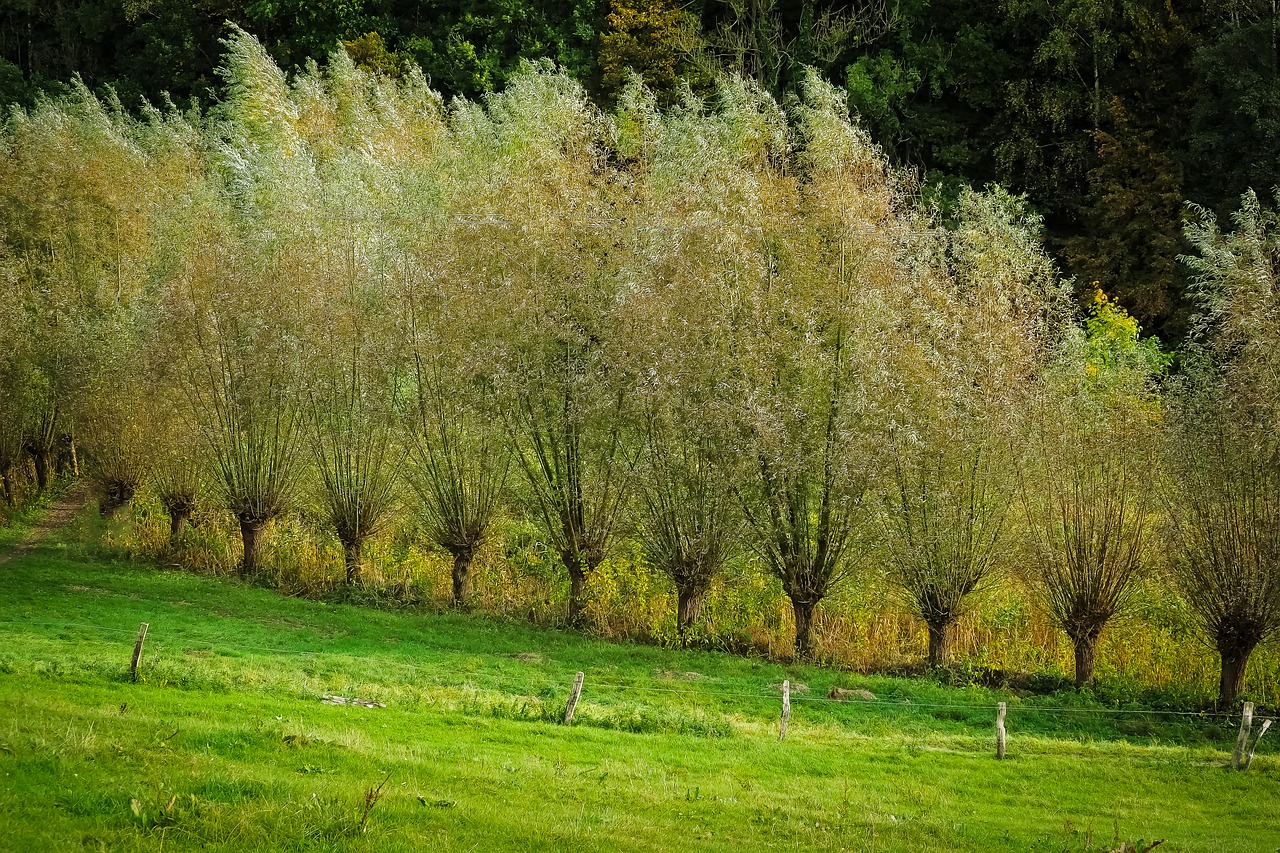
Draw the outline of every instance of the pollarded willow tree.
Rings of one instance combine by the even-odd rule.
[[[0,148],[0,266],[4,270],[6,306],[24,343],[13,347],[21,356],[25,449],[34,463],[38,489],[47,488],[61,450],[73,451],[77,417],[109,402],[111,357],[126,356],[135,347],[127,334],[129,309],[145,281],[150,254],[151,227],[158,204],[171,190],[160,141],[167,118],[153,112],[142,122],[127,115],[118,103],[104,103],[78,83],[68,99],[44,102],[30,112],[15,110],[7,116]]]
[[[170,404],[158,411],[151,421],[152,427],[151,435],[155,443],[151,480],[155,493],[169,518],[170,526],[168,548],[173,552],[180,547],[188,524],[209,493],[208,475],[210,467],[203,455],[199,436],[190,417],[175,409],[174,403],[182,398],[181,390],[167,386],[164,393],[157,396]]]
[[[676,631],[682,642],[687,641],[713,583],[741,545],[742,522],[739,503],[734,493],[742,467],[725,426],[731,423],[729,401],[719,397],[715,380],[729,361],[728,338],[715,339],[715,317],[702,324],[709,302],[705,289],[694,287],[667,290],[660,313],[671,312],[669,322],[649,329],[660,332],[648,338],[655,368],[639,389],[641,456],[635,479],[638,498],[638,525],[636,534],[648,565],[669,578],[676,588]]]
[[[403,288],[402,233],[408,212],[397,201],[415,158],[427,158],[441,127],[438,105],[419,74],[399,83],[357,69],[344,51],[334,53],[323,75],[314,65],[293,79],[290,94],[298,112],[293,124],[314,171],[315,185],[306,198],[311,222],[308,231],[319,260],[312,280],[312,310],[303,321],[309,375],[303,385],[305,434],[318,476],[318,496],[323,515],[343,546],[346,584],[359,580],[365,542],[392,521],[400,507],[400,473],[406,453],[399,431],[403,407],[408,401],[409,360],[404,343],[408,330],[400,315]]]
[[[528,260],[535,278],[588,286],[570,293],[539,290],[532,294],[539,304],[530,305],[514,371],[503,388],[510,401],[502,406],[518,462],[530,489],[534,511],[569,574],[569,622],[576,625],[584,620],[586,581],[608,555],[614,543],[632,487],[635,448],[627,432],[630,406],[634,403],[627,376],[619,374],[607,351],[612,339],[607,297],[589,292],[596,285],[607,287],[607,273],[573,258],[574,250],[538,252]],[[575,239],[564,233],[545,238],[572,247]],[[574,268],[583,269],[590,281],[582,282]]]
[[[1176,392],[1171,408],[1176,432],[1171,440],[1168,465],[1174,474],[1174,491],[1168,496],[1169,538],[1173,551],[1171,560],[1174,578],[1220,657],[1219,703],[1227,707],[1235,702],[1244,686],[1247,664],[1256,646],[1280,631],[1280,463],[1274,449],[1263,449],[1258,440],[1261,424],[1230,409],[1230,403],[1209,393],[1196,397],[1192,391]]]
[[[1041,381],[1039,392],[1031,402],[1029,455],[1020,469],[1020,490],[1031,546],[1029,576],[1041,593],[1050,616],[1073,644],[1077,688],[1093,681],[1097,642],[1105,627],[1125,608],[1143,564],[1158,492],[1160,406],[1154,383],[1167,363],[1155,339],[1141,340],[1138,324],[1099,290],[1085,329],[1071,328]]]
[[[327,266],[337,279],[327,291],[325,316],[320,327],[312,326],[307,335],[312,368],[305,392],[305,430],[319,476],[320,504],[344,551],[345,582],[350,586],[360,579],[363,545],[392,519],[400,503],[398,494],[399,468],[405,456],[397,433],[400,419],[397,404],[406,370],[394,325],[386,321],[394,313],[394,299],[386,274],[366,252],[367,244],[349,235],[350,240],[331,239],[329,248],[345,249],[346,258],[330,258]],[[344,218],[344,228],[353,224]]]
[[[93,352],[91,372],[82,380],[82,390],[68,414],[75,431],[77,445],[83,452],[86,472],[96,494],[100,514],[108,518],[129,507],[144,482],[152,475],[157,455],[162,451],[163,421],[173,400],[162,397],[163,384],[152,374],[144,345],[151,317],[144,297],[117,304],[109,317],[102,318],[97,325],[98,340],[85,342]]]
[[[191,153],[207,163],[203,180],[173,212],[164,241],[158,346],[170,351],[198,433],[204,438],[221,501],[239,522],[243,546],[242,573],[256,572],[268,524],[288,507],[299,486],[303,430],[304,342],[312,311],[323,308],[310,296],[329,275],[322,250],[325,216],[320,206],[316,156],[306,145],[299,119],[307,115],[285,83],[284,76],[257,42],[241,31],[230,40],[224,71],[230,93],[213,121],[217,137]]]
[[[238,519],[243,547],[240,571],[247,576],[257,571],[268,524],[287,508],[299,485],[303,416],[300,386],[300,334],[287,306],[296,279],[268,263],[228,231],[203,231],[194,217],[186,219],[183,238],[184,258],[180,268],[172,271],[162,310],[168,333],[159,339],[173,356],[194,424],[206,447],[213,471],[212,481],[222,503]],[[215,219],[230,218],[230,212],[214,210]]]
[[[635,227],[604,160],[606,122],[576,83],[544,66],[526,66],[502,94],[489,99],[486,112],[476,107],[454,117],[455,139],[461,148],[487,147],[486,177],[475,200],[488,198],[506,226],[494,234],[488,276],[505,283],[504,316],[495,344],[501,360],[494,370],[502,414],[520,471],[524,473],[532,511],[569,575],[569,623],[583,623],[587,579],[608,555],[616,537],[630,493],[635,450],[627,431],[635,384],[616,356],[620,271],[628,264],[628,229]]]
[[[893,454],[890,477],[882,492],[888,576],[928,628],[930,666],[944,664],[950,655],[951,633],[972,595],[1006,567],[1016,483],[1014,473],[1022,451],[1020,419],[1032,392],[1032,382],[1048,357],[1065,316],[1065,290],[1038,241],[1036,224],[1020,201],[994,189],[986,194],[967,191],[960,197],[954,229],[918,228],[909,251],[918,276],[899,329],[901,388],[889,437]]]
[[[152,471],[159,436],[152,417],[156,401],[149,398],[149,389],[142,385],[136,372],[116,359],[111,375],[112,387],[95,395],[94,405],[78,418],[80,445],[86,452],[91,477],[97,491],[100,515],[111,516],[129,506],[142,483]]]
[[[645,455],[637,479],[642,514],[637,535],[648,564],[671,579],[677,594],[676,623],[679,640],[687,642],[711,587],[740,544],[741,525],[739,508],[733,494],[731,474],[734,467],[714,440],[698,434],[698,427],[656,409],[645,415]]]
[[[1221,659],[1219,702],[1233,705],[1243,688],[1248,660],[1259,643],[1280,631],[1280,404],[1280,297],[1276,296],[1280,273],[1280,218],[1249,192],[1235,216],[1236,232],[1223,234],[1211,212],[1195,208],[1186,234],[1198,254],[1184,259],[1192,271],[1196,297],[1203,311],[1187,349],[1185,379],[1170,395],[1168,463],[1174,482],[1167,499],[1173,575]]]
[[[884,397],[892,374],[883,341],[901,283],[897,261],[897,198],[883,157],[863,132],[850,124],[841,94],[810,74],[797,112],[798,138],[789,140],[781,113],[766,94],[739,82],[725,90],[726,140],[744,178],[733,188],[746,200],[732,220],[744,248],[730,270],[736,285],[730,304],[736,318],[738,422],[751,456],[752,475],[739,487],[755,547],[790,599],[795,620],[797,656],[813,653],[813,619],[816,606],[851,576],[863,520],[863,498],[884,460],[877,437],[884,428]]]
[[[475,558],[494,535],[494,527],[504,504],[510,461],[509,439],[496,398],[495,375],[502,372],[504,350],[498,329],[511,321],[506,261],[520,255],[512,232],[519,230],[519,217],[506,219],[508,195],[519,192],[511,172],[519,173],[520,157],[501,153],[503,146],[481,107],[459,104],[450,116],[419,77],[406,91],[418,92],[416,109],[404,109],[399,121],[413,123],[415,132],[404,138],[419,151],[396,166],[398,215],[412,227],[397,229],[400,289],[398,321],[405,347],[410,390],[405,405],[410,458],[409,481],[418,497],[416,509],[428,538],[450,555],[453,605],[469,606],[473,594]]]
[[[419,392],[414,449],[415,467],[410,479],[421,500],[420,510],[428,537],[452,556],[452,599],[455,607],[469,606],[473,587],[473,563],[481,548],[490,540],[503,500],[510,462],[505,440],[491,432],[481,414],[488,408],[482,401],[486,395],[482,391],[470,400],[441,392],[446,383],[429,373],[430,367],[419,361]]]
[[[655,97],[634,78],[622,95],[616,119],[615,143],[626,174],[638,188],[637,211],[644,227],[636,233],[632,263],[623,271],[627,296],[618,313],[625,341],[621,357],[631,360],[630,372],[637,377],[636,440],[640,450],[635,476],[637,535],[647,565],[673,582],[676,594],[676,624],[679,640],[687,642],[709,591],[727,562],[741,546],[742,520],[735,489],[743,470],[734,425],[733,372],[735,336],[730,297],[734,285],[729,275],[743,236],[725,227],[727,174],[732,175],[732,149],[714,139],[726,117],[688,109],[660,116]]]
[[[420,499],[419,509],[427,535],[452,557],[452,596],[455,607],[469,605],[473,586],[472,565],[481,548],[490,540],[502,504],[511,460],[507,438],[496,426],[491,340],[493,311],[504,304],[501,296],[483,276],[485,249],[489,228],[465,220],[441,226],[439,237],[418,247],[428,247],[427,257],[418,258],[405,282],[404,307],[415,398],[410,424],[414,465],[409,478]]]

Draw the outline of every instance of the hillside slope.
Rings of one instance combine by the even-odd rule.
[[[267,591],[179,573],[98,562],[47,544],[0,566],[0,810],[6,816],[5,850],[219,850],[733,850],[1111,850],[1123,840],[1166,838],[1163,850],[1250,851],[1280,848],[1272,804],[1280,793],[1280,763],[1265,740],[1248,774],[1226,770],[1233,722],[1189,715],[1114,713],[1062,696],[1023,698],[918,681],[858,677],[723,655],[608,644],[577,635],[459,615],[398,613],[284,598]],[[998,763],[991,752],[994,705],[1009,701],[1010,759]],[[797,686],[787,738],[778,742],[779,685],[785,678]],[[129,682],[128,663],[139,621],[150,622],[138,683]],[[560,725],[570,684],[578,669],[587,676],[573,726]],[[854,702],[826,701],[831,686],[871,691]]]

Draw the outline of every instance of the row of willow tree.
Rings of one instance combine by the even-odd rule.
[[[148,483],[170,514],[175,542],[197,502],[211,495],[239,521],[245,574],[256,572],[271,522],[302,499],[315,501],[344,549],[349,583],[359,582],[364,544],[406,512],[452,557],[454,600],[468,601],[472,561],[502,511],[529,516],[569,576],[569,621],[580,622],[589,577],[622,539],[639,541],[646,563],[675,584],[681,632],[694,625],[709,587],[734,553],[749,551],[777,578],[793,606],[798,654],[810,653],[813,610],[836,588],[881,571],[928,626],[930,663],[946,661],[950,633],[974,591],[1010,570],[1033,578],[1052,617],[1075,645],[1077,682],[1091,680],[1098,637],[1148,571],[1176,583],[1222,656],[1221,700],[1235,701],[1251,650],[1280,627],[1280,460],[1277,456],[1278,228],[1250,195],[1231,235],[1198,212],[1189,233],[1203,318],[1177,372],[1132,319],[1100,292],[1082,324],[1022,202],[997,189],[965,192],[946,217],[928,208],[849,117],[842,95],[812,74],[788,110],[744,79],[724,78],[713,101],[665,110],[634,80],[611,115],[595,109],[577,84],[547,65],[528,65],[500,95],[445,105],[417,73],[392,81],[358,70],[343,51],[289,80],[247,33],[226,42],[226,99],[202,115],[153,110],[140,119],[86,92],[9,115],[0,144],[0,470],[9,503],[22,500],[26,470],[43,490],[59,456],[81,455],[108,513]]]

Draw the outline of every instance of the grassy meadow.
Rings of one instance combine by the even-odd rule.
[[[382,609],[302,599],[224,580],[93,557],[74,544],[45,544],[0,566],[0,804],[7,850],[776,850],[1105,850],[1161,838],[1169,851],[1280,850],[1274,804],[1280,792],[1280,760],[1266,740],[1247,775],[1227,770],[1235,723],[1212,715],[1176,714],[1064,692],[1039,695],[773,663],[761,658],[606,642],[509,618]],[[1010,759],[995,760],[992,733],[996,701],[1009,702]],[[129,682],[128,660],[139,622],[150,623],[138,684]],[[560,725],[573,673],[587,673],[573,726]],[[787,740],[777,741],[782,680],[796,685]],[[825,699],[833,685],[875,696],[841,703]],[[333,695],[383,706],[325,704]]]

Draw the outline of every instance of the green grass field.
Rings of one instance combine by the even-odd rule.
[[[1161,851],[1274,851],[1280,849],[1280,762],[1267,739],[1248,774],[1227,770],[1235,723],[1215,717],[1105,707],[1073,694],[1026,696],[912,680],[866,677],[726,655],[604,643],[579,635],[465,615],[397,612],[287,598],[263,589],[131,564],[95,561],[72,547],[45,544],[0,566],[0,850],[729,850],[1110,850],[1140,840],[1166,839]],[[996,701],[1009,702],[1010,759],[996,761],[992,731]],[[777,741],[780,682],[797,685],[787,740]],[[558,724],[575,670],[587,674],[574,725]],[[129,660],[139,621],[151,623],[138,683],[129,683]],[[831,685],[870,690],[877,699],[845,704],[824,699]],[[360,698],[385,707],[325,704],[325,696]]]

